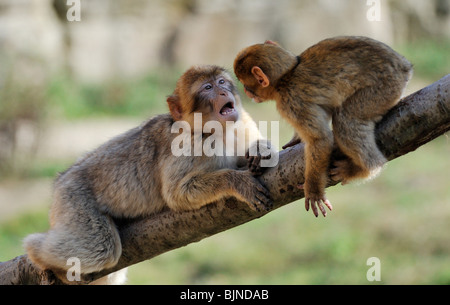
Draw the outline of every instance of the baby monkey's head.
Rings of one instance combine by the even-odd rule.
[[[248,97],[254,100],[258,103],[275,98],[275,90],[277,82],[283,75],[294,67],[297,63],[297,57],[274,42],[269,40],[262,44],[256,44],[243,49],[236,57],[234,63],[234,71],[238,79],[244,86],[244,90]]]

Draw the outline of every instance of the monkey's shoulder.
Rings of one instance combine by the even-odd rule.
[[[152,135],[156,133],[158,137],[160,137],[162,132],[167,132],[168,129],[170,133],[171,126],[175,122],[169,112],[168,114],[163,114],[155,116],[142,123],[138,128],[144,132],[145,132],[149,131]]]

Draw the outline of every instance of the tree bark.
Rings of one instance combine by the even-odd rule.
[[[166,252],[183,246],[263,216],[270,212],[253,212],[243,203],[233,198],[229,198],[223,202],[212,203],[198,210],[178,213],[167,210],[151,217],[125,222],[119,222],[119,227],[123,252],[118,264],[114,268],[89,275],[83,275],[81,283],[87,283],[112,272],[151,258]],[[391,160],[408,153],[450,130],[450,74],[438,81],[404,98],[377,124],[376,135],[378,146],[387,158]],[[268,169],[260,178],[270,191],[274,202],[274,209],[304,197],[303,191],[299,190],[296,185],[303,180],[305,166],[303,157],[304,151],[304,145],[300,144],[280,152],[279,164],[275,167]],[[25,254],[0,264],[0,284],[58,284],[62,283],[49,271],[42,271],[34,267]]]

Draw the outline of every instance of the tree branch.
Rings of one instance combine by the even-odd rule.
[[[246,205],[233,198],[229,198],[224,202],[218,202],[210,204],[198,210],[178,213],[167,210],[148,218],[119,223],[123,252],[117,267],[94,274],[84,276],[83,280],[87,282],[101,277],[112,272],[151,258],[166,252],[183,246],[263,216],[269,212],[252,212]],[[450,130],[450,74],[433,84],[402,99],[399,104],[390,111],[376,127],[376,136],[378,145],[387,158],[391,160],[408,153]],[[303,191],[296,188],[296,184],[302,180],[305,167],[303,158],[304,148],[301,144],[280,152],[280,157],[278,166],[268,169],[260,178],[270,191],[274,202],[274,209],[304,197]],[[61,282],[54,277],[51,272],[44,272],[35,268],[25,254],[0,264],[0,284],[57,284]]]

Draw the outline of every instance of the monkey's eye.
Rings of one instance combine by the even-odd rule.
[[[206,90],[211,90],[212,89],[212,85],[208,84],[203,88]]]
[[[219,84],[225,84],[225,80],[224,79],[220,79],[219,82]]]

